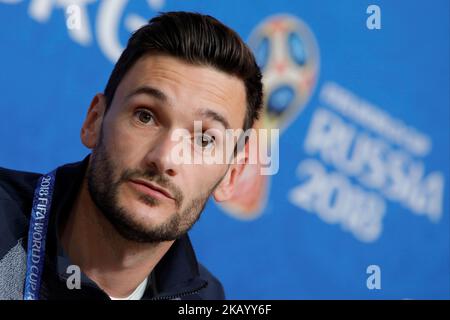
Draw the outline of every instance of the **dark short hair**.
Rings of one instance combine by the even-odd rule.
[[[106,99],[106,111],[110,107],[117,87],[127,72],[139,58],[148,53],[160,53],[175,57],[194,65],[203,65],[210,66],[241,79],[245,85],[247,105],[243,127],[244,131],[252,127],[254,122],[259,116],[262,105],[262,75],[252,52],[235,31],[229,28],[213,17],[197,13],[183,12],[167,12],[154,17],[145,25],[133,33],[112,72],[104,92]]]

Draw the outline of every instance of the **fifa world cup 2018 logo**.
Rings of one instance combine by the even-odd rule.
[[[307,104],[315,86],[318,75],[319,65],[319,52],[314,36],[308,27],[297,17],[290,15],[276,15],[268,18],[258,25],[251,34],[249,40],[249,45],[252,49],[263,74],[264,94],[264,110],[254,128],[279,129],[282,133],[288,126],[301,112]],[[225,212],[237,218],[248,220],[258,218],[265,207],[270,185],[269,176],[260,174],[260,164],[251,164],[246,166],[231,200],[221,204]]]

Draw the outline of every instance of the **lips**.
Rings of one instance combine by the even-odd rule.
[[[130,180],[137,188],[144,192],[154,196],[168,198],[174,200],[174,199],[170,192],[152,183],[145,180],[137,179],[134,179]]]

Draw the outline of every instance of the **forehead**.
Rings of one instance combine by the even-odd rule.
[[[206,108],[215,110],[224,116],[233,128],[242,128],[246,109],[246,95],[243,80],[209,66],[192,65],[174,57],[156,54],[143,56],[132,66],[120,83],[116,91],[114,100],[118,100],[119,104],[125,102],[125,98],[141,87],[149,87],[154,88],[164,93],[167,106],[177,111],[183,111],[194,113],[198,110]]]

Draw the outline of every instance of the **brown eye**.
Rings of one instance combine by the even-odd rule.
[[[137,111],[136,111],[135,115],[138,117],[139,121],[145,124],[147,124],[154,120],[153,116],[149,111],[143,110],[139,110]]]
[[[210,148],[214,145],[215,141],[215,138],[216,137],[203,134],[201,135],[199,135],[196,140],[198,145],[205,149]]]

